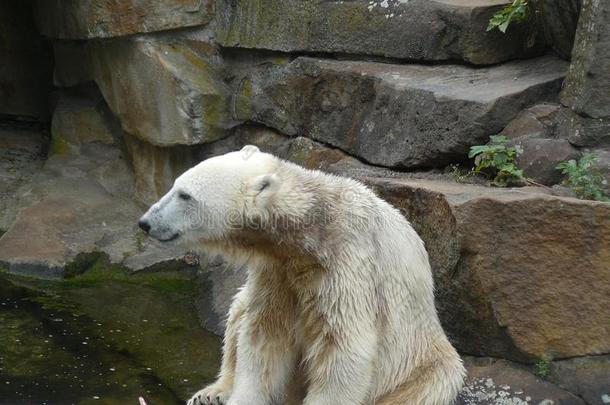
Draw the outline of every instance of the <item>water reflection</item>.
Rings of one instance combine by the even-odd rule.
[[[138,404],[138,396],[143,396],[149,405],[182,404],[184,399],[214,377],[219,361],[219,340],[200,327],[188,292],[177,288],[159,288],[164,284],[147,280],[128,283],[110,280],[84,283],[66,282],[44,282],[4,277],[0,276],[0,405],[37,404],[59,405],[76,404]],[[193,281],[185,279],[183,284],[187,286]]]

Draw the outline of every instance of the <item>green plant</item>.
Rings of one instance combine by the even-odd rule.
[[[562,183],[571,188],[572,192],[579,198],[584,199],[601,201],[606,202],[610,202],[610,198],[605,194],[602,188],[604,177],[596,167],[597,159],[593,154],[587,154],[577,161],[573,159],[559,164],[556,168],[562,172],[562,174],[567,175],[567,179]]]
[[[534,365],[534,373],[538,376],[542,378],[546,378],[549,376],[551,369],[552,361],[552,357],[547,355],[545,355],[537,361]]]
[[[467,181],[468,178],[472,176],[473,172],[471,171],[465,171],[457,164],[453,164],[448,166],[447,171],[452,177],[455,182],[460,183]]]
[[[509,140],[506,136],[490,136],[490,142],[486,145],[479,145],[471,147],[469,154],[469,158],[475,158],[475,164],[474,173],[480,174],[481,173],[485,174],[492,179],[493,184],[499,186],[503,187],[519,181],[523,179],[523,171],[519,169],[516,164],[517,149],[507,145]]]
[[[514,0],[511,4],[505,7],[493,15],[489,22],[487,29],[488,32],[496,28],[503,33],[505,33],[512,22],[521,22],[527,20],[529,13],[528,0]]]

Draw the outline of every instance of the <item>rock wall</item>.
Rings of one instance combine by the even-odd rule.
[[[537,17],[510,27],[506,34],[485,31],[491,15],[510,2],[505,0],[363,0],[334,2],[257,0],[175,1],[37,1],[31,9],[44,39],[34,34],[31,41],[52,44],[54,59],[54,96],[22,94],[26,100],[52,100],[53,109],[49,155],[41,169],[38,154],[21,177],[15,178],[15,161],[1,174],[11,181],[4,194],[15,197],[0,217],[0,265],[12,273],[61,278],[82,253],[96,252],[134,272],[187,266],[200,268],[201,293],[197,301],[202,324],[220,334],[229,299],[243,280],[244,269],[225,269],[222,263],[171,250],[147,241],[137,230],[136,219],[144,208],[166,192],[177,175],[202,159],[252,144],[306,166],[360,179],[403,212],[427,243],[437,288],[437,306],[445,329],[463,354],[486,358],[469,360],[470,379],[460,403],[497,403],[508,396],[512,403],[547,403],[602,404],[608,398],[610,375],[610,205],[561,196],[561,191],[543,187],[525,187],[502,190],[483,184],[458,184],[443,170],[447,165],[464,163],[470,146],[485,143],[490,135],[503,133],[519,148],[518,163],[528,177],[551,187],[563,180],[556,163],[593,151],[610,174],[609,114],[608,9],[605,2],[584,0],[577,31],[580,0],[547,0],[535,2]],[[552,358],[549,382],[532,376],[532,364]],[[13,141],[0,144],[6,156],[16,147]],[[0,114],[22,115],[4,106],[0,98]],[[37,133],[30,141],[44,149]],[[494,387],[511,386],[503,395]],[[6,139],[22,139],[12,131]],[[30,69],[46,65],[27,62]],[[15,84],[8,74],[0,79]],[[19,102],[4,98],[13,108]],[[565,377],[573,371],[578,379]]]

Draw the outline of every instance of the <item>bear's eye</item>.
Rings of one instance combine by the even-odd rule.
[[[192,199],[192,198],[189,194],[182,192],[180,192],[178,196],[179,196],[179,198],[185,201],[188,201]]]

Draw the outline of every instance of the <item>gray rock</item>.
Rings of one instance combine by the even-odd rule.
[[[564,389],[584,399],[587,404],[592,405],[607,405],[610,401],[610,356],[606,355],[604,356],[586,357],[557,361],[552,363],[550,371],[549,380]]]
[[[61,92],[52,118],[51,131],[52,138],[56,144],[60,143],[71,144],[77,147],[83,143],[96,142],[107,144],[113,144],[114,140],[110,126],[110,119],[105,116],[109,114],[105,103],[97,88],[87,88],[68,90]]]
[[[138,0],[37,0],[34,8],[40,30],[44,36],[62,39],[79,39],[102,38],[121,36],[207,24],[213,17],[213,2],[209,0],[160,0],[151,2]]]
[[[465,386],[459,396],[456,405],[526,405],[530,404],[547,405],[557,404],[566,405],[585,405],[584,401],[573,394],[535,376],[523,368],[513,363],[504,360],[488,359],[477,359],[465,358],[468,375]]]
[[[228,136],[227,130],[237,123],[230,118],[230,92],[223,80],[223,67],[214,47],[200,38],[188,38],[175,36],[139,37],[90,43],[90,52],[93,76],[110,108],[119,119],[126,132],[158,146],[185,145],[209,142]]]
[[[558,115],[558,136],[567,139],[574,145],[580,147],[593,147],[610,145],[610,118],[592,118],[580,115],[568,108],[563,108]]]
[[[523,111],[512,121],[506,127],[501,134],[511,138],[510,144],[517,148],[517,166],[523,170],[525,177],[545,185],[553,185],[559,183],[564,177],[556,167],[559,163],[572,159],[578,159],[582,153],[566,139],[556,137],[563,132],[557,130],[559,118],[563,112],[561,106],[557,104],[540,104]]]
[[[435,181],[394,178],[367,178],[366,182],[407,217],[426,244],[435,278],[437,307],[445,330],[460,352],[474,355],[500,357],[517,361],[532,362],[550,354],[556,359],[610,352],[610,311],[610,284],[607,260],[607,247],[610,243],[610,204],[551,196],[549,190],[530,187],[514,189],[502,189]]]
[[[524,176],[544,185],[552,185],[560,183],[564,176],[556,168],[559,163],[573,159],[579,159],[581,155],[580,151],[570,144],[567,140],[563,139],[520,138],[514,142],[518,152],[517,161],[517,165],[524,171]]]
[[[10,227],[14,220],[18,211],[15,205],[15,195],[18,189],[29,181],[41,168],[44,162],[49,141],[43,132],[24,128],[8,128],[0,126],[0,235]]]
[[[241,79],[235,102],[236,119],[256,121],[290,135],[300,135],[332,145],[375,165],[404,168],[442,166],[464,156],[472,145],[485,143],[490,135],[497,133],[524,108],[539,102],[556,99],[568,63],[552,57],[510,63],[494,67],[477,69],[461,66],[394,65],[366,62],[352,62],[301,57],[290,63],[260,68]]]
[[[504,0],[376,0],[338,1],[322,2],[310,0],[220,0],[217,5],[218,42],[223,46],[262,49],[289,52],[325,52],[380,56],[422,61],[461,60],[475,64],[492,64],[539,53],[544,40],[542,33],[537,33],[535,26],[527,24],[514,24],[506,35],[496,31],[486,32],[490,17],[509,2]]]
[[[137,220],[144,210],[133,200],[134,180],[128,161],[117,144],[105,144],[121,134],[109,133],[101,134],[105,130],[110,131],[115,127],[110,123],[104,123],[105,116],[97,107],[97,100],[78,100],[62,98],[54,123],[54,131],[72,135],[52,139],[49,158],[42,164],[42,157],[21,164],[19,159],[7,160],[8,184],[2,184],[0,199],[6,232],[0,238],[0,266],[12,273],[42,277],[63,277],[69,264],[100,254],[107,256],[111,263],[123,264],[134,270],[154,269],[160,262],[167,264],[180,262],[185,253],[170,250],[164,245],[156,244],[146,238],[137,227]],[[19,158],[24,152],[27,136],[10,133],[2,138],[2,155]],[[35,142],[32,154],[37,153],[40,148]],[[11,169],[19,170],[19,177],[14,176]],[[5,191],[11,193],[10,199],[4,196]]]
[[[557,123],[557,116],[562,107],[558,104],[548,103],[539,104],[524,110],[502,130],[501,134],[510,138],[515,139],[523,137],[542,138],[549,138],[554,137]]]
[[[541,16],[546,38],[548,43],[557,54],[564,59],[569,60],[571,57],[577,25],[579,18],[582,0],[542,0],[535,3],[541,10]]]
[[[572,64],[566,78],[564,90],[562,94],[562,102],[583,117],[610,119],[610,3],[606,1],[590,0],[583,0],[581,16],[578,26],[572,58]]]

